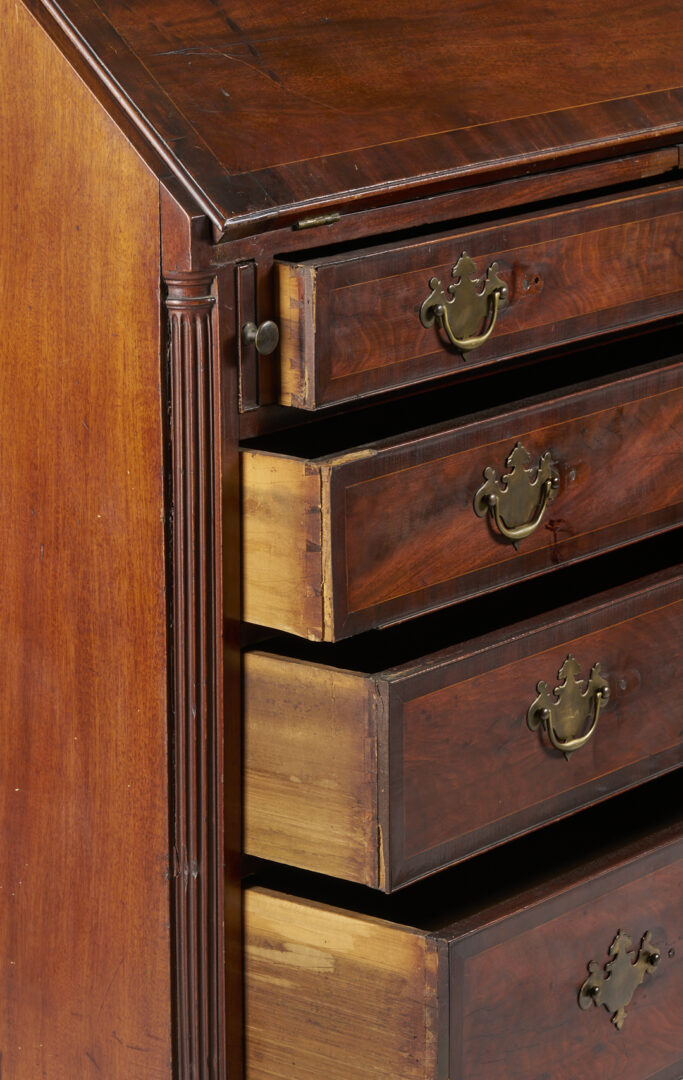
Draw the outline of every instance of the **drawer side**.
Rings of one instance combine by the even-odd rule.
[[[321,491],[320,474],[316,467],[295,459],[248,451],[241,453],[242,517],[243,619],[248,622],[262,624],[316,640],[322,637]]]
[[[316,370],[315,363],[316,318],[316,267],[285,264],[278,266],[279,317],[281,333],[280,350],[280,403],[291,407],[309,409],[315,409]]]
[[[378,883],[377,754],[374,681],[357,674],[304,663],[297,660],[253,652],[244,657],[245,686],[245,852],[375,887]]]
[[[446,1080],[445,1031],[440,1021],[439,993],[447,965],[436,943],[419,931],[254,888],[245,894],[246,1075],[247,1080],[427,1080]]]

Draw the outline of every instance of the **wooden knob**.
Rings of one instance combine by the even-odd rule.
[[[279,330],[277,324],[269,319],[257,325],[251,322],[245,324],[242,328],[242,340],[244,345],[254,345],[259,355],[268,355],[274,351],[279,342]]]

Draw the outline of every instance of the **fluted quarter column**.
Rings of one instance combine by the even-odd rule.
[[[169,405],[171,476],[169,535],[173,586],[170,607],[170,632],[173,649],[172,681],[171,768],[174,846],[174,908],[178,1080],[224,1080],[223,1020],[222,805],[222,737],[219,725],[221,689],[220,662],[221,618],[220,542],[217,481],[220,461],[217,376],[213,328],[213,277],[204,273],[186,273],[166,276],[169,341]]]

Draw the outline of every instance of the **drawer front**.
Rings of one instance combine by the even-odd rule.
[[[315,639],[332,640],[419,614],[620,545],[679,523],[683,518],[683,365],[678,363],[476,422],[343,454],[331,460],[303,461],[252,451],[243,453],[244,509],[244,618]],[[535,520],[538,526],[523,540],[506,539],[486,507],[474,499],[484,486],[485,472],[496,480],[504,526]],[[516,468],[529,505],[509,513],[502,492],[511,482],[501,477]],[[554,469],[549,498],[535,473],[546,454]],[[528,455],[528,468],[512,455],[518,443]]]
[[[321,664],[256,651],[245,657],[245,850],[251,854],[389,891],[673,768],[681,763],[680,689],[683,682],[683,660],[671,652],[671,643],[683,640],[683,573],[669,572],[640,585],[621,588],[575,606],[376,675],[367,676]],[[533,721],[540,679],[551,689],[566,684],[552,700],[551,731]],[[586,737],[585,743],[564,755],[550,740]],[[606,704],[598,702],[595,690],[603,678],[610,689]]]
[[[478,367],[538,349],[593,336],[616,328],[638,325],[683,309],[683,185],[674,184],[629,196],[612,196],[574,209],[554,210],[492,226],[371,250],[277,265],[281,326],[281,403],[309,409],[406,385],[440,375]],[[453,347],[439,326],[423,327],[419,310],[431,292],[430,279],[437,278],[445,290],[453,281],[451,271],[464,251],[474,260],[473,276],[480,281],[494,261],[509,293],[488,342],[467,352]],[[490,299],[474,302],[467,336],[478,334],[490,320]]]
[[[599,874],[576,888],[451,944],[451,1080],[492,1080],[504,1062],[505,1080],[568,1080],[597,1075],[602,1080],[679,1080],[683,1073],[683,903],[683,845],[679,842],[605,876]],[[662,958],[634,991],[620,1031],[611,1020],[617,1010],[601,1005],[580,1009],[577,1000],[592,960],[604,975],[609,949],[621,930],[632,941],[631,959],[623,939],[618,945],[617,966],[635,960],[646,932]],[[628,993],[614,994],[621,1006]]]
[[[683,578],[679,577],[647,595],[611,601],[600,611],[572,619],[561,625],[538,629],[454,666],[390,684],[390,852],[388,858],[395,887],[656,775],[681,763],[683,736],[679,703],[683,660],[670,645],[683,639]],[[531,731],[528,713],[539,697],[536,685],[543,679],[551,693],[553,724],[568,718],[572,734],[593,733],[586,743],[566,756],[552,746],[549,731],[541,724]],[[609,698],[596,715],[597,696],[590,688],[590,675],[596,664],[609,687]],[[584,697],[581,730],[574,726],[577,682]]]
[[[467,433],[446,433],[421,444],[406,445],[332,470],[330,483],[333,617],[336,632],[340,637],[432,609],[638,538],[683,519],[683,365],[675,369],[567,399],[558,404],[478,426]],[[474,495],[482,488],[485,469],[494,469],[499,481],[518,443],[527,451],[533,468],[547,452],[556,463],[560,487],[536,530],[517,546],[501,536],[490,515],[477,517],[473,508]]]

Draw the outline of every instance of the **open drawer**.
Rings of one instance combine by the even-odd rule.
[[[462,617],[471,637],[447,648],[436,648],[448,631],[448,615],[382,633],[379,643],[370,635],[336,647],[288,641],[245,653],[245,850],[250,854],[389,891],[675,767],[682,763],[681,696],[683,665],[670,644],[683,639],[683,569],[675,567],[514,624],[478,635],[473,602]],[[501,622],[520,601],[519,587],[487,602]],[[562,573],[564,596],[581,591],[581,566]],[[672,533],[668,546],[673,557],[682,537]],[[610,575],[602,559],[591,580]],[[414,632],[413,658],[404,658]],[[647,551],[639,550],[637,560],[648,560]]]
[[[522,843],[512,845],[423,884],[373,907],[364,900],[365,890],[336,888],[330,907],[322,888],[305,899],[258,887],[245,893],[246,1080],[469,1080],[574,1080],[595,1075],[598,1060],[600,1080],[679,1080],[683,1073],[683,905],[683,840],[680,824],[672,824],[625,843],[628,826],[617,798],[566,830],[561,823]],[[663,801],[655,782],[639,791],[640,827],[648,820],[647,800]]]
[[[589,338],[617,328],[633,326],[683,311],[683,184],[676,182],[501,219],[492,224],[456,228],[433,235],[368,248],[280,260],[276,265],[281,332],[280,403],[309,410],[463,370],[470,369],[554,345]],[[490,336],[479,346],[472,345],[490,330]],[[434,317],[439,303],[446,315]]]
[[[378,441],[346,445],[337,452],[307,452],[307,440],[315,438],[303,428],[292,435],[298,449],[290,451],[285,437],[242,450],[243,534],[243,618],[315,640],[334,640],[432,610],[653,534],[683,522],[683,361],[668,356],[642,367],[476,413]],[[440,395],[446,415],[464,402]],[[355,438],[362,416],[346,430],[346,437]]]

